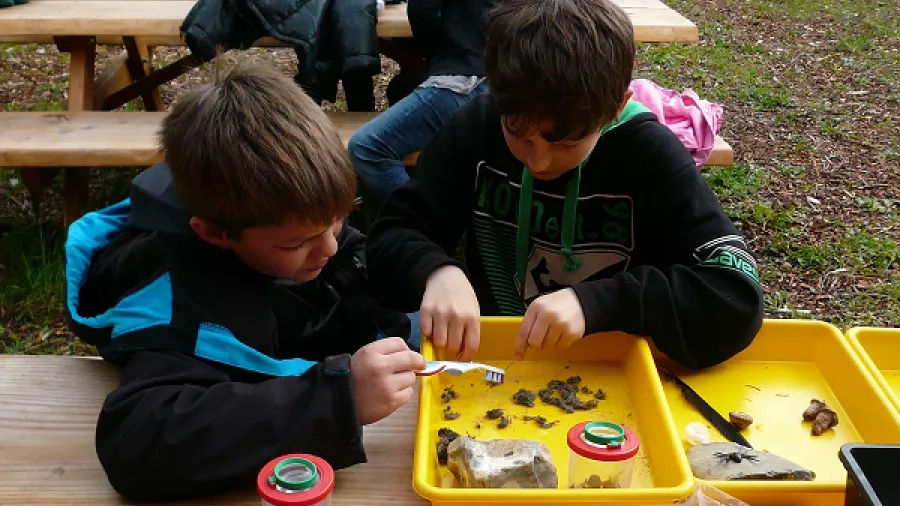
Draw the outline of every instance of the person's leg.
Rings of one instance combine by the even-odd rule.
[[[411,328],[409,337],[407,340],[407,344],[413,351],[420,352],[421,344],[421,333],[419,321],[420,321],[420,316],[418,311],[406,314],[410,318]]]
[[[410,321],[410,333],[405,339],[409,348],[419,353],[421,344],[420,316],[418,311],[406,314]],[[379,330],[374,340],[380,340],[389,337]]]
[[[424,82],[427,77],[427,73],[422,71],[402,71],[392,78],[385,90],[385,96],[388,102],[389,107],[395,105],[401,100],[416,90],[418,86]]]
[[[375,110],[374,86],[374,81],[372,76],[365,72],[358,72],[356,73],[347,73],[342,79],[345,100],[347,104],[347,110],[353,112],[369,112]]]
[[[367,207],[378,209],[389,193],[409,179],[402,161],[407,155],[422,150],[438,130],[446,123],[456,110],[477,93],[464,96],[448,90],[433,88],[419,88],[360,128],[349,140],[348,149],[355,170],[365,187],[365,194],[370,201],[365,203]]]

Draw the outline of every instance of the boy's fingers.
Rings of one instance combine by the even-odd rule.
[[[415,371],[419,371],[425,369],[427,365],[427,363],[423,355],[417,352],[410,350],[413,355],[410,370]]]
[[[412,386],[410,386],[398,391],[395,395],[395,402],[399,409],[399,407],[404,405],[411,400],[414,393]]]
[[[397,392],[407,388],[411,388],[416,382],[418,378],[413,371],[397,372],[391,376],[388,381],[389,388],[394,391]]]
[[[464,328],[464,334],[463,355],[461,358],[462,361],[469,361],[473,359],[479,347],[480,341],[480,321],[473,321],[467,322]]]
[[[539,349],[544,349],[544,342],[547,336],[550,326],[547,318],[542,315],[535,317],[534,324],[531,329],[527,342],[529,346]]]
[[[425,369],[425,361],[421,354],[408,349],[407,350],[394,353],[386,356],[389,371],[396,374],[407,372],[413,375],[413,371]]]
[[[441,314],[438,314],[432,317],[432,332],[431,337],[433,345],[438,348],[445,348],[447,345],[447,317]]]
[[[392,337],[386,337],[377,341],[372,344],[377,352],[386,355],[410,350],[404,339],[394,336]]]
[[[465,329],[465,323],[459,314],[455,314],[449,318],[448,326],[447,349],[451,356],[455,356],[462,350],[463,344],[463,336]]]
[[[558,346],[562,348],[566,348],[568,347],[580,338],[580,337],[574,334],[564,334],[561,338],[559,342]]]
[[[525,353],[528,343],[532,328],[535,322],[535,312],[530,308],[526,312],[519,330],[516,343],[515,352],[516,358],[520,360],[524,358]]]
[[[562,337],[562,330],[561,326],[550,326],[547,330],[545,338],[543,340],[543,344],[542,349],[550,349],[557,345],[560,341]]]
[[[421,333],[425,336],[431,337],[432,335],[433,325],[432,312],[429,310],[420,310],[420,329]]]

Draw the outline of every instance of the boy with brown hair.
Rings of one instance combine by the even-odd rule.
[[[355,199],[355,176],[340,137],[327,115],[289,79],[270,66],[240,66],[220,81],[186,91],[163,122],[159,138],[167,160],[136,176],[129,199],[81,218],[71,226],[66,246],[67,310],[74,331],[82,339],[97,346],[102,357],[122,367],[121,383],[103,403],[96,431],[97,454],[114,489],[130,499],[163,500],[204,496],[251,484],[266,462],[280,455],[300,452],[318,455],[338,469],[366,461],[360,427],[386,417],[411,398],[415,371],[424,367],[424,360],[401,339],[411,333],[407,315],[378,307],[367,291],[363,235],[342,223]]]
[[[605,331],[621,331],[649,337],[662,352],[686,367],[703,368],[725,361],[749,345],[762,324],[762,294],[755,260],[680,141],[643,106],[629,98],[635,52],[632,25],[627,15],[609,0],[502,0],[489,15],[485,62],[490,93],[462,107],[421,154],[416,178],[392,193],[371,230],[368,244],[369,274],[385,303],[403,311],[419,308],[422,334],[464,361],[473,357],[479,345],[479,315],[524,315],[515,350],[518,359],[530,348],[565,347],[585,335]],[[466,264],[452,257],[465,232]]]

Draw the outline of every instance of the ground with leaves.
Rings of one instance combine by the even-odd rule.
[[[668,0],[668,4],[699,25],[700,44],[641,44],[636,77],[649,78],[668,88],[697,90],[701,97],[722,104],[725,111],[722,133],[735,149],[737,163],[731,167],[705,169],[708,180],[760,259],[768,317],[817,318],[845,328],[856,325],[900,326],[900,87],[900,5],[893,1],[721,0]],[[60,188],[58,183],[38,202],[33,202],[12,170],[0,168],[0,351],[11,353],[93,353],[70,336],[62,317],[64,290],[63,233],[59,228]],[[0,103],[9,110],[60,110],[66,107],[67,58],[48,46],[0,45]],[[136,170],[94,170],[90,207],[100,207],[123,197]],[[252,50],[253,57],[272,61],[291,73],[296,62],[290,50]],[[194,72],[163,88],[164,99],[169,103],[179,88],[199,78]],[[384,86],[395,71],[393,63],[385,59],[384,73],[376,78],[382,107]],[[171,61],[185,53],[185,48],[156,48],[157,61]],[[100,60],[108,60],[115,48],[99,51]],[[326,107],[342,108],[341,100]]]

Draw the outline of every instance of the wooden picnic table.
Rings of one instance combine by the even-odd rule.
[[[32,0],[28,3],[0,9],[0,41],[54,43],[60,51],[70,53],[68,92],[68,112],[110,111],[140,97],[147,111],[165,110],[158,87],[205,62],[191,53],[159,69],[151,70],[152,47],[158,45],[184,45],[178,29],[195,1],[189,0]],[[697,28],[692,22],[659,0],[614,0],[628,13],[634,26],[636,40],[642,42],[694,42],[698,40]],[[50,185],[60,170],[64,170],[64,223],[66,227],[79,216],[88,192],[89,167],[54,167],[20,169],[22,181],[34,197],[40,196]],[[402,41],[412,41],[405,4],[389,6],[379,13],[377,28],[382,53],[396,60],[404,69],[422,65],[422,61]],[[95,78],[97,43],[122,44],[126,49]],[[280,45],[277,41],[268,38],[258,41],[259,45]]]
[[[53,37],[68,36],[92,36],[104,41],[116,43],[123,35],[143,37],[148,45],[183,45],[179,35],[179,27],[195,2],[191,0],[32,0],[26,4],[0,10],[0,40],[51,43]],[[634,27],[636,42],[696,42],[699,38],[697,28],[691,21],[659,0],[612,0],[629,14]],[[380,13],[377,27],[379,38],[412,37],[406,14],[406,4],[390,5]],[[267,38],[261,45],[274,45],[279,43]]]
[[[4,506],[37,505],[129,505],[110,486],[96,456],[94,445],[94,431],[102,400],[117,385],[118,373],[115,367],[98,359],[54,356],[0,355],[0,503]],[[430,504],[412,490],[412,465],[417,403],[415,399],[384,420],[364,428],[364,438],[369,462],[337,472],[332,504],[351,506],[424,506]],[[251,487],[245,491],[181,504],[258,506],[261,502]]]

